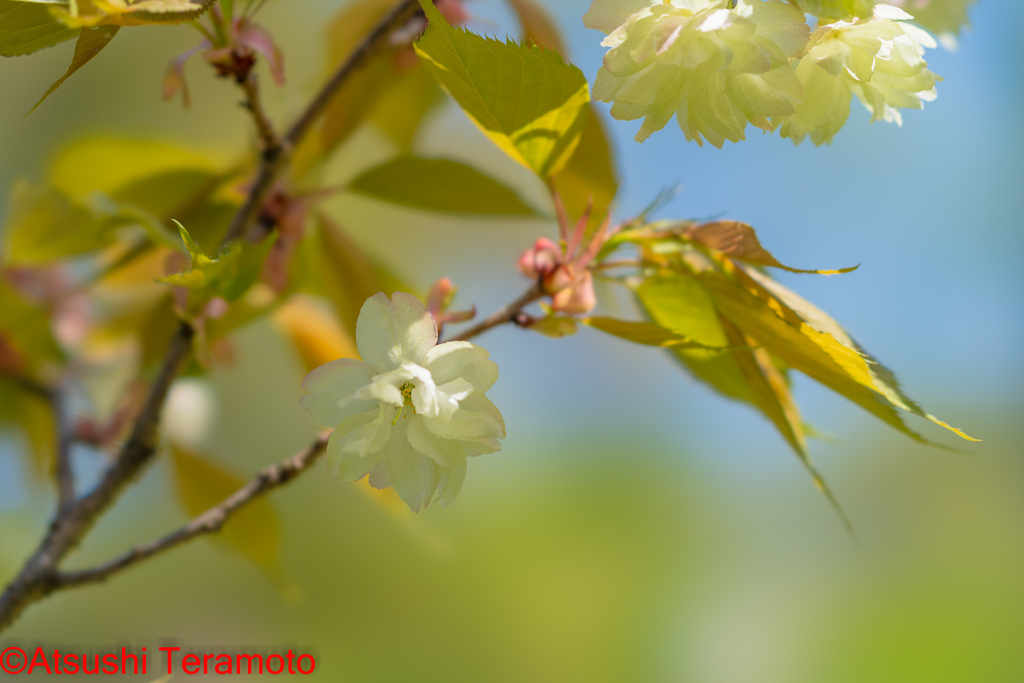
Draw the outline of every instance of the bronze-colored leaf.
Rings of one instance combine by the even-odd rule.
[[[757,265],[776,267],[791,272],[829,275],[847,273],[855,270],[860,266],[831,270],[808,270],[792,268],[781,263],[761,245],[753,228],[748,224],[742,222],[729,220],[720,220],[690,227],[681,233],[682,237],[706,246],[734,259]]]

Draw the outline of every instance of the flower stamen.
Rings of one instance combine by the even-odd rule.
[[[402,415],[406,406],[412,407],[415,415],[416,412],[412,402],[411,395],[416,386],[411,382],[406,382],[398,388],[403,397],[403,405],[399,407],[398,411],[394,419],[391,423],[393,427]]]

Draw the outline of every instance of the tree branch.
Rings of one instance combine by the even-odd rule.
[[[233,219],[226,236],[227,241],[243,237],[255,221],[272,187],[288,163],[294,150],[308,133],[319,116],[323,114],[333,98],[352,74],[397,24],[412,14],[418,7],[418,0],[399,0],[392,10],[385,15],[324,84],[287,131],[276,147],[265,147],[254,180],[245,202]]]
[[[28,605],[43,598],[54,590],[58,565],[89,530],[97,518],[114,500],[126,484],[134,478],[155,452],[161,410],[169,388],[190,354],[193,329],[186,323],[182,323],[172,341],[158,376],[136,421],[129,439],[119,456],[104,474],[99,484],[88,494],[66,506],[59,508],[38,548],[0,597],[0,632],[9,626]]]
[[[62,389],[58,388],[51,393],[50,402],[56,425],[56,446],[54,474],[56,480],[58,492],[58,514],[70,506],[75,500],[75,488],[74,477],[70,457],[70,451],[74,438],[74,429],[68,409],[65,393]]]
[[[263,107],[256,74],[252,70],[240,84],[246,96],[244,106],[251,114],[264,151],[279,148],[281,144],[272,122]]]
[[[473,327],[447,341],[466,341],[483,333],[494,327],[514,321],[526,306],[538,300],[543,296],[543,292],[539,284],[535,284],[516,300],[504,306]]]
[[[324,452],[331,431],[322,432],[308,447],[283,462],[266,467],[244,486],[222,502],[198,516],[180,528],[160,538],[143,545],[139,545],[107,563],[87,569],[58,573],[54,580],[54,590],[101,582],[111,576],[140,562],[201,536],[218,532],[233,515],[245,506],[274,489],[286,484],[313,465]]]

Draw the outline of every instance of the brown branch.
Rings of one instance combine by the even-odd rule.
[[[324,84],[281,139],[278,145],[264,147],[255,178],[245,202],[233,219],[225,239],[229,241],[244,237],[255,221],[272,187],[288,163],[294,150],[309,132],[316,121],[325,111],[332,100],[347,80],[397,24],[410,16],[418,7],[418,0],[399,0],[392,10],[385,15]]]
[[[71,416],[68,410],[65,392],[58,388],[51,395],[50,402],[56,425],[56,447],[54,473],[58,491],[58,515],[75,501],[75,482],[70,457],[70,451],[74,438],[74,426],[71,422]]]
[[[280,146],[280,142],[273,125],[263,106],[256,74],[251,71],[239,85],[247,96],[243,106],[251,113],[257,132],[264,150],[274,149]]]
[[[160,372],[134,425],[129,439],[119,456],[104,474],[99,484],[88,494],[59,509],[38,548],[0,597],[0,631],[9,626],[28,605],[43,598],[54,590],[58,565],[90,529],[98,517],[115,499],[120,492],[139,472],[155,452],[161,410],[169,388],[190,354],[193,329],[183,322],[172,341]]]
[[[539,284],[535,284],[516,300],[500,308],[478,324],[453,338],[447,341],[466,341],[483,333],[494,327],[514,321],[526,306],[538,300],[543,296],[543,292]]]
[[[251,480],[222,502],[206,511],[178,529],[156,540],[134,547],[122,555],[104,564],[87,569],[58,573],[54,579],[54,590],[101,582],[110,576],[158,554],[165,552],[197,537],[218,532],[233,515],[245,506],[274,489],[286,484],[313,465],[326,449],[330,431],[320,433],[313,443],[283,462],[266,467]]]

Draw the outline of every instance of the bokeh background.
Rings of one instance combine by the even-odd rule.
[[[778,258],[799,267],[863,266],[853,274],[831,278],[781,275],[780,279],[837,317],[871,352],[898,371],[908,390],[932,412],[986,441],[958,454],[917,445],[801,377],[795,389],[809,422],[835,439],[812,444],[813,456],[857,527],[856,544],[767,421],[691,382],[661,353],[586,331],[562,341],[507,328],[481,338],[503,373],[490,395],[506,416],[509,434],[502,453],[475,460],[457,506],[405,515],[319,469],[272,496],[283,526],[282,575],[271,576],[216,541],[202,540],[95,587],[62,594],[28,611],[10,637],[79,647],[174,638],[191,645],[294,646],[317,653],[317,679],[348,681],[661,681],[707,683],[994,683],[1024,680],[1024,502],[1021,268],[1024,164],[1022,2],[979,0],[957,52],[932,51],[931,68],[946,78],[937,101],[905,116],[904,127],[874,124],[855,102],[852,118],[831,147],[799,146],[748,129],[751,140],[719,150],[687,143],[674,124],[639,146],[632,122],[611,125],[624,178],[617,215],[635,213],[664,187],[680,183],[683,191],[660,212],[666,218],[726,216],[751,222]],[[41,177],[52,154],[67,142],[95,132],[156,139],[232,155],[252,141],[236,92],[197,62],[188,71],[195,103],[189,111],[160,101],[159,83],[166,61],[198,40],[188,27],[129,29],[28,119],[21,117],[70,59],[71,43],[0,64],[0,187],[20,176]],[[422,289],[444,274],[460,285],[460,300],[488,312],[522,290],[513,258],[537,236],[555,231],[551,221],[482,221],[431,216],[341,196],[328,209],[365,246]],[[299,449],[315,432],[297,405],[302,371],[293,351],[269,324],[256,324],[238,335],[238,363],[211,376],[214,406],[203,446],[229,468],[243,475]],[[267,91],[271,111],[283,121],[316,85],[325,48],[321,31],[337,2],[273,0],[261,14],[286,51],[289,85]],[[97,529],[73,562],[96,561],[184,522],[164,463],[156,464]],[[0,438],[0,578],[13,574],[46,524],[53,496],[29,483],[14,438]],[[543,205],[543,187],[493,148],[453,106],[431,121],[418,149],[469,160]],[[582,28],[585,0],[548,3],[566,33],[572,59],[592,80],[601,60],[600,35]],[[393,152],[369,129],[336,161],[336,175],[349,176]],[[514,19],[494,0],[471,3],[475,31],[517,35]],[[76,469],[87,482],[98,470],[94,455],[76,453]],[[957,447],[940,429],[918,422],[926,436]]]

